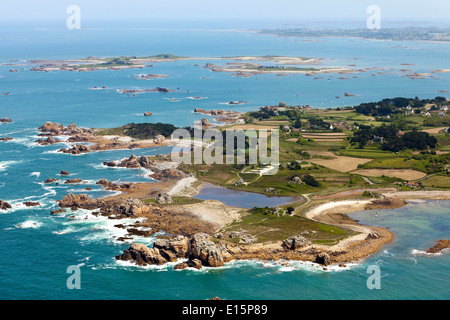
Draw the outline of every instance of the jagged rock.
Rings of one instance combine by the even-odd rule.
[[[9,203],[5,202],[2,200],[0,200],[0,210],[4,210],[11,209],[12,207]]]
[[[375,239],[377,239],[381,237],[378,233],[372,232],[373,233],[369,233],[366,238],[366,240]]]
[[[49,183],[52,183],[58,180],[55,178],[50,178],[46,180],[43,182],[47,184]]]
[[[187,238],[183,236],[180,235],[169,239],[159,239],[154,243],[154,247],[159,249],[161,250],[172,251],[176,256],[177,257],[181,258],[186,257],[186,255],[188,251],[189,246],[189,242]]]
[[[161,143],[165,141],[165,137],[162,135],[157,135],[154,139],[154,143],[157,144]]]
[[[24,202],[23,204],[28,207],[40,206],[41,204],[38,202],[26,201],[28,202]]]
[[[11,123],[12,121],[12,120],[5,117],[1,118],[0,119],[0,123]]]
[[[141,213],[142,213],[142,211],[145,206],[140,200],[136,199],[128,198],[119,208],[119,212],[124,215],[129,216],[135,216]]]
[[[182,270],[188,268],[189,266],[187,262],[184,262],[174,265],[174,270]]]
[[[148,264],[153,264],[160,265],[169,262],[161,255],[159,250],[155,248],[148,248],[145,244],[137,243],[133,243],[129,249],[124,250],[123,254],[116,256],[116,260],[128,261],[132,261],[136,262],[139,266],[144,266]]]
[[[73,208],[94,209],[98,208],[100,204],[99,201],[91,198],[86,194],[78,194],[76,195],[71,193],[63,197],[63,199],[59,201],[59,206],[63,208]]]
[[[242,236],[239,242],[239,243],[244,244],[248,244],[253,243],[257,241],[257,238],[254,236],[247,234],[246,234]]]
[[[71,174],[67,171],[63,170],[61,170],[60,175],[66,175],[66,176]]]
[[[242,232],[238,231],[232,231],[230,234],[230,238],[234,238],[232,239],[238,238],[242,236]]]
[[[213,242],[208,240],[210,235],[202,234],[197,234],[192,237],[190,244],[190,250],[188,254],[189,260],[197,259],[201,261],[202,265],[212,267],[218,267],[223,266],[225,261],[227,258],[224,257],[224,253],[227,253],[225,245],[217,245]]]
[[[111,161],[107,162],[103,162],[103,165],[110,167],[116,167],[118,166],[116,162],[114,161]]]
[[[51,211],[51,215],[56,215],[61,213],[65,213],[67,211],[63,209],[56,209],[58,210],[53,210]]]
[[[46,122],[44,125],[38,128],[40,131],[53,135],[61,135],[64,131],[65,130],[64,126],[59,124],[59,123]]]
[[[201,122],[202,127],[206,127],[206,128],[211,126],[211,124],[208,119],[204,118],[203,119],[202,117]]]
[[[300,177],[296,176],[293,178],[292,178],[291,182],[293,183],[291,184],[301,185],[303,183]]]
[[[0,141],[11,141],[14,139],[10,137],[3,137],[5,138],[0,138]]]
[[[162,192],[158,194],[155,199],[158,204],[172,204],[173,202],[172,197],[166,192]]]
[[[330,265],[330,258],[328,254],[326,253],[319,253],[316,257],[316,258],[315,262],[323,265],[326,266]]]
[[[186,176],[185,173],[180,170],[176,169],[164,169],[166,170],[159,171],[149,176],[157,180],[179,179],[187,177]]]
[[[302,248],[311,244],[311,241],[307,240],[307,239],[300,235],[295,235],[297,236],[292,236],[287,239],[283,241],[283,246],[284,246],[288,249],[293,250],[297,249]]]
[[[157,87],[153,90],[159,92],[170,92],[172,91],[168,89],[163,87]]]
[[[442,239],[437,241],[436,245],[426,251],[426,253],[439,253],[446,249],[450,248],[450,240]]]
[[[84,153],[88,153],[91,151],[89,147],[81,144],[80,144],[72,146],[70,149],[60,149],[59,151],[64,153],[77,155],[80,154]]]
[[[46,139],[39,139],[35,141],[37,144],[44,145],[52,145],[56,143],[60,143],[61,141],[61,140],[53,138],[54,137],[49,137]]]
[[[81,179],[77,178],[75,179],[69,179],[65,181],[65,184],[74,184],[81,183],[82,181]]]
[[[140,168],[141,166],[140,161],[139,163],[139,158],[133,154],[127,159],[122,160],[122,161],[119,165],[120,167],[133,168]]]
[[[184,262],[178,264],[174,266],[175,271],[176,270],[180,270],[185,269],[189,267],[199,269],[199,270],[202,269],[202,263],[200,260],[196,259],[192,260],[188,260]]]
[[[151,116],[154,114],[150,112],[146,112],[145,111],[144,116]]]
[[[151,249],[143,245],[134,244],[121,255],[115,258],[119,260],[132,260],[139,264],[149,263],[154,264],[165,263],[162,261],[175,261],[179,258],[188,258],[188,260],[173,267],[176,269],[183,269],[189,267],[200,269],[202,266],[217,267],[221,266],[226,262],[232,260],[232,256],[226,249],[225,245],[216,244],[209,240],[209,235],[204,233],[197,233],[189,239],[183,236],[178,236],[168,239],[158,239],[154,244],[153,248]]]

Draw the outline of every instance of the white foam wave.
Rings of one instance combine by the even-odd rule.
[[[41,227],[43,224],[40,222],[33,220],[28,220],[18,225],[16,225],[16,228],[20,228],[25,229],[31,228],[35,229]]]
[[[39,172],[33,172],[29,175],[32,176],[36,176],[37,178],[40,177],[41,173]]]
[[[441,252],[433,253],[427,253],[426,251],[422,250],[412,249],[411,251],[411,255],[416,256],[438,256],[442,255],[442,250]]]

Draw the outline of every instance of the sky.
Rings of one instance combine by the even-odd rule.
[[[167,23],[173,22],[188,21],[201,23],[216,22],[232,25],[234,21],[257,21],[261,24],[307,25],[311,22],[357,22],[364,26],[369,15],[366,11],[370,5],[376,5],[380,7],[382,20],[393,24],[406,22],[410,25],[421,25],[424,21],[433,24],[446,23],[450,24],[450,0],[295,0],[157,0],[130,0],[126,1],[106,0],[0,0],[0,25],[9,23],[18,24],[33,24],[60,23],[64,25],[68,15],[65,10],[71,5],[77,5],[80,9],[84,26],[89,25],[98,27],[111,25],[115,22],[153,26],[157,22],[165,21]]]

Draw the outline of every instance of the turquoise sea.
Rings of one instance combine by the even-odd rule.
[[[407,68],[417,73],[449,68],[450,43],[375,41],[352,39],[323,39],[317,40],[273,37],[253,33],[215,30],[96,29],[75,31],[29,27],[9,28],[1,26],[0,38],[0,93],[11,92],[6,96],[0,96],[0,117],[12,118],[14,123],[0,124],[0,137],[13,137],[13,141],[0,143],[0,198],[12,204],[14,208],[0,214],[0,299],[206,299],[216,296],[226,299],[450,299],[449,254],[427,256],[419,253],[433,245],[434,241],[450,237],[450,201],[414,202],[400,209],[353,213],[353,217],[366,224],[388,227],[395,233],[395,241],[359,264],[324,271],[313,265],[296,262],[287,265],[273,262],[240,261],[215,269],[173,271],[170,266],[142,268],[117,263],[113,258],[130,245],[112,240],[122,235],[115,222],[93,216],[86,210],[51,217],[50,212],[56,205],[56,201],[69,192],[86,192],[95,198],[110,195],[94,183],[102,178],[113,181],[151,181],[146,171],[104,168],[102,161],[117,160],[132,155],[168,153],[170,148],[110,151],[74,156],[56,153],[61,146],[36,146],[37,128],[47,121],[103,128],[119,126],[132,122],[164,122],[186,127],[202,117],[192,112],[194,108],[247,111],[284,101],[289,104],[307,104],[320,108],[346,106],[398,96],[428,98],[440,95],[449,98],[450,93],[437,93],[438,90],[450,90],[450,73],[436,73],[434,78],[412,80],[402,76],[398,70]],[[385,68],[356,74],[361,78],[336,79],[342,75],[332,74],[318,80],[300,74],[287,76],[261,75],[248,78],[233,77],[225,73],[214,73],[200,66],[213,61],[209,59],[158,63],[150,68],[118,71],[72,72],[58,71],[47,73],[29,71],[29,66],[15,67],[19,72],[9,73],[11,60],[18,64],[28,59],[73,59],[91,56],[152,55],[168,52],[179,56],[212,57],[247,55],[280,55],[324,58],[323,66],[345,66],[356,63],[357,68]],[[61,170],[68,170],[74,178],[88,180],[87,184],[76,186],[59,185],[45,186],[42,181],[57,176]],[[382,277],[381,290],[369,290],[366,285],[368,265],[380,265]],[[66,288],[67,268],[77,264],[81,270],[81,290],[70,290]],[[153,88],[157,86],[177,90],[166,94],[150,92],[131,97],[117,93],[117,89]],[[167,74],[167,79],[134,80],[133,75],[142,73]],[[43,207],[26,209],[21,203],[28,200],[41,202]],[[224,105],[235,100],[248,101],[243,105]],[[95,86],[107,86],[106,90],[88,90]],[[150,110],[155,116],[145,118],[141,115]],[[135,238],[150,245],[153,239]],[[344,92],[353,93],[354,97],[343,97]],[[188,99],[195,96],[206,97],[201,100]],[[76,219],[67,219],[73,213]],[[92,191],[83,191],[90,186]]]

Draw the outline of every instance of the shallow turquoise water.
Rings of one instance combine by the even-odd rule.
[[[371,76],[370,72],[359,74],[359,79],[337,80],[338,75],[330,75],[330,80],[317,80],[301,75],[278,77],[267,75],[243,79],[197,67],[211,60],[156,63],[153,68],[134,70],[77,73],[65,72],[37,73],[19,69],[19,73],[9,73],[10,66],[0,66],[0,92],[11,92],[11,96],[0,96],[0,116],[14,119],[12,124],[0,124],[0,137],[13,136],[13,141],[0,143],[0,199],[13,203],[13,209],[0,214],[0,299],[205,299],[215,296],[230,299],[402,299],[449,299],[449,254],[431,257],[412,254],[412,250],[426,250],[436,240],[449,237],[449,202],[435,201],[411,205],[395,210],[380,211],[376,219],[373,212],[353,214],[364,223],[390,227],[396,236],[396,240],[358,266],[353,266],[346,270],[326,272],[305,264],[295,263],[291,266],[253,262],[237,262],[220,269],[176,272],[169,267],[144,269],[116,264],[113,258],[129,245],[113,241],[122,234],[110,221],[95,219],[86,211],[77,212],[75,221],[67,218],[71,213],[54,217],[48,213],[67,192],[85,192],[94,197],[102,197],[112,193],[104,191],[94,183],[102,178],[113,181],[151,181],[144,170],[111,169],[101,166],[101,162],[137,155],[170,152],[170,148],[156,148],[141,150],[108,151],[76,156],[54,153],[60,146],[35,146],[33,141],[37,139],[37,128],[47,121],[56,121],[66,125],[73,123],[87,127],[111,127],[133,122],[169,122],[179,126],[186,126],[203,117],[192,112],[195,107],[210,109],[226,108],[245,111],[281,101],[294,104],[308,104],[320,107],[334,107],[398,96],[435,97],[437,90],[449,90],[450,74],[439,74],[438,79],[412,80],[393,74]],[[180,55],[201,57],[278,54],[329,58],[325,65],[343,65],[355,63],[360,67],[382,66],[401,69],[400,63],[412,63],[414,71],[425,72],[447,67],[450,45],[419,42],[381,42],[341,39],[329,39],[313,43],[296,40],[241,33],[186,31],[122,31],[88,30],[73,34],[64,30],[0,30],[0,62],[6,63],[11,59],[77,58],[86,56],[149,55],[165,52]],[[73,177],[87,180],[88,184],[77,186],[46,186],[42,184],[45,179],[55,177],[63,169],[69,171]],[[130,97],[117,93],[115,89],[132,88],[153,88],[157,85],[180,90],[167,94],[149,93]],[[382,290],[368,290],[366,269],[369,264],[381,265]],[[82,273],[82,290],[68,290],[66,286],[68,265],[79,265]],[[169,78],[144,81],[132,79],[135,73],[169,74]],[[25,208],[20,204],[27,199],[43,203],[42,208]],[[247,104],[240,106],[226,106],[222,104],[233,100],[246,100]],[[355,97],[334,99],[345,92],[355,93]],[[93,91],[88,88],[104,85],[110,89]],[[141,115],[147,110],[155,115],[147,119]],[[202,100],[190,100],[191,96],[208,97]],[[152,239],[135,239],[150,244]],[[178,98],[180,102],[172,102],[166,98]],[[87,187],[93,187],[92,192],[83,191]]]

